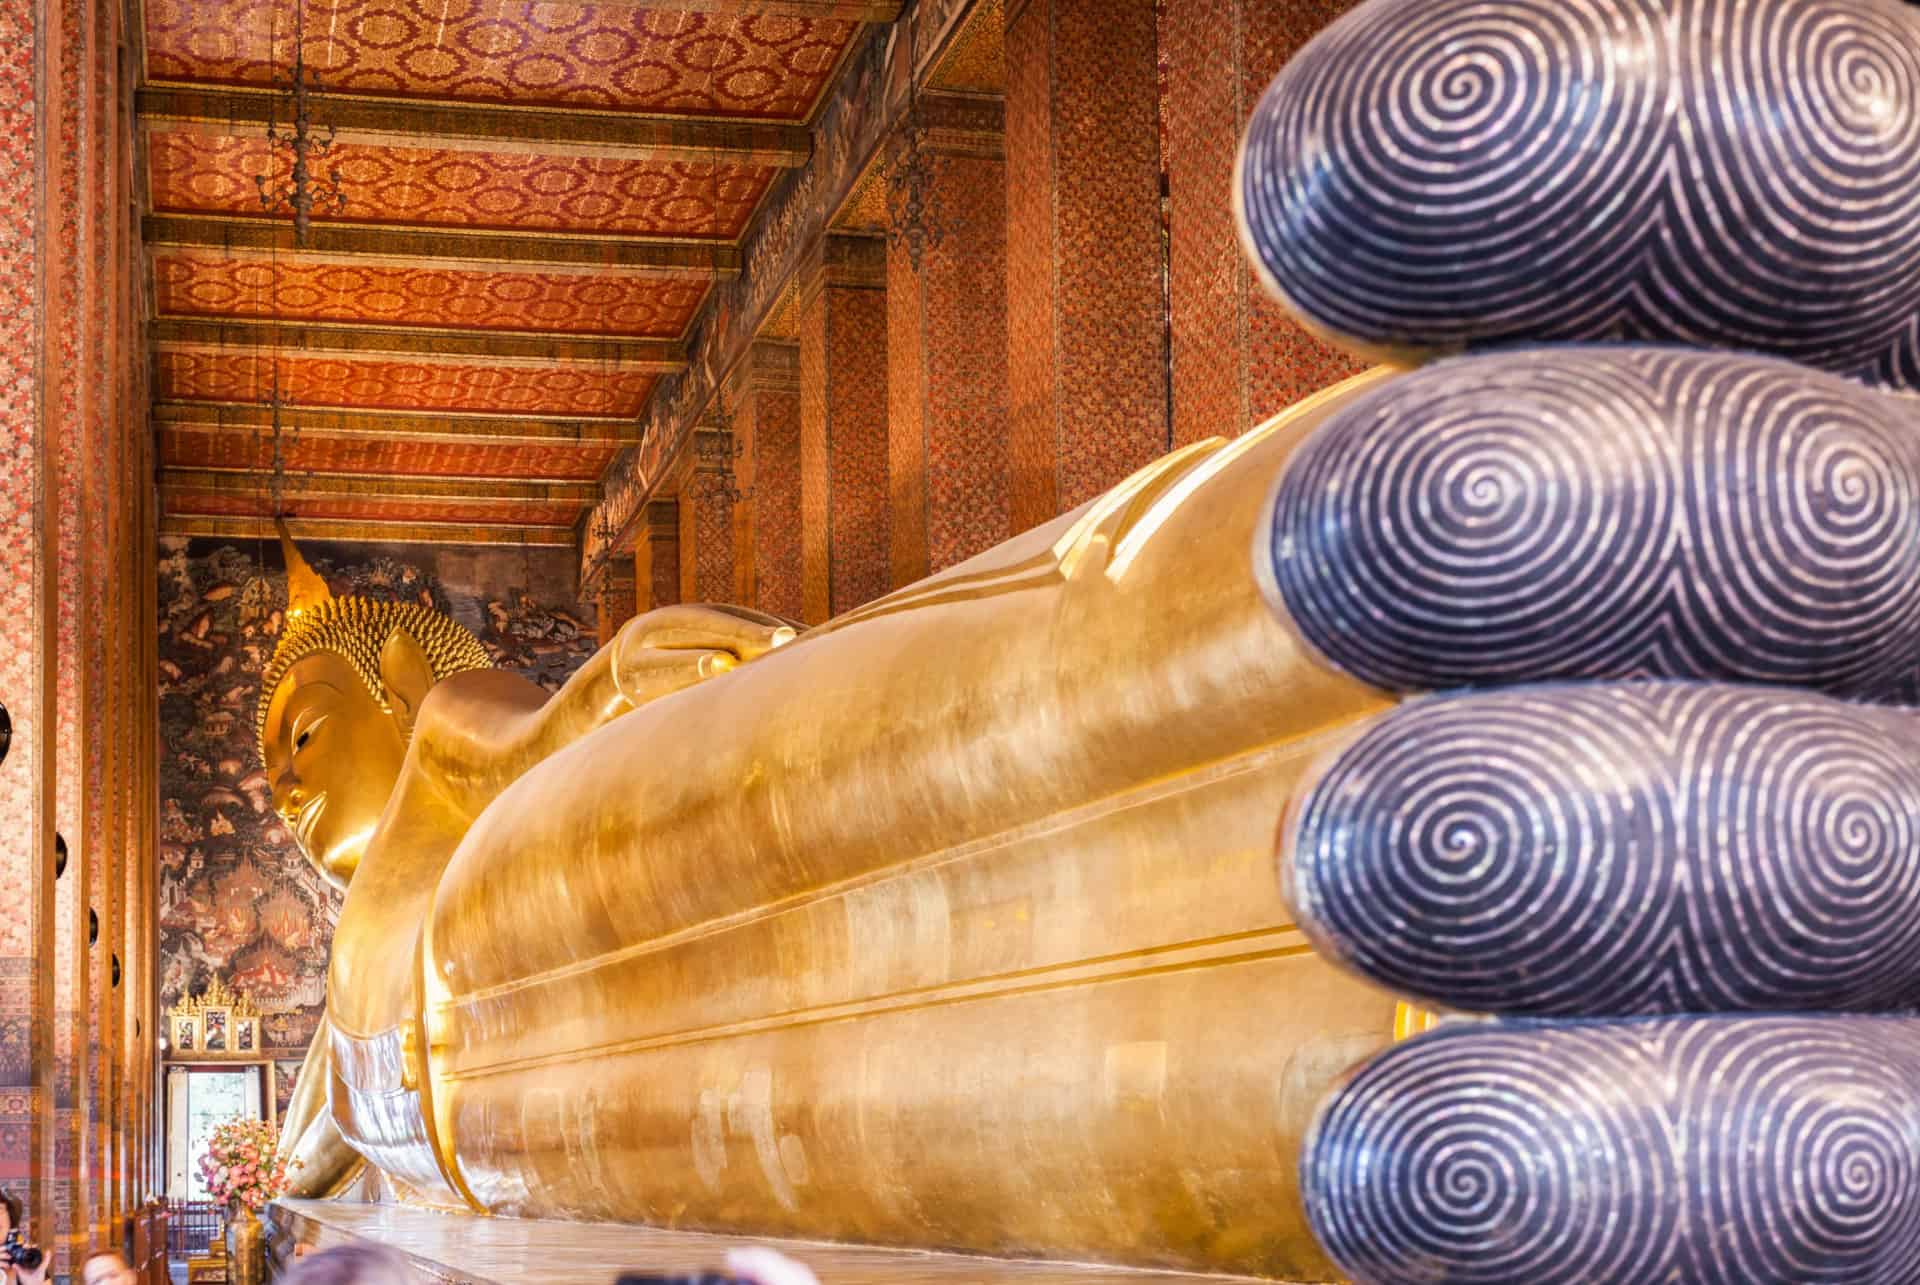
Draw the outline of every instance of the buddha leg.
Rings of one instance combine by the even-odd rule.
[[[484,1207],[497,1211],[1254,1271],[1297,1280],[1331,1276],[1306,1230],[1292,1159],[1320,1089],[1391,1035],[1394,1001],[1316,959],[1281,905],[1270,857],[1275,811],[1335,730],[1386,705],[1381,695],[1320,665],[1264,606],[1252,570],[1253,535],[1271,480],[1314,422],[1379,380],[1365,378],[1264,431],[1175,456],[1100,502],[700,685],[626,715],[523,777],[479,818],[451,862],[433,902],[424,949],[432,1101],[451,1170]]]

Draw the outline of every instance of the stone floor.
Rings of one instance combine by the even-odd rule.
[[[434,1213],[386,1205],[286,1200],[275,1213],[275,1222],[299,1244],[322,1248],[363,1239],[379,1241],[408,1255],[423,1281],[516,1285],[535,1279],[543,1285],[611,1285],[622,1272],[665,1274],[720,1270],[725,1249],[746,1244],[771,1244],[811,1267],[824,1285],[898,1285],[921,1282],[979,1285],[1217,1285],[1244,1279],[848,1247],[810,1243],[770,1242],[630,1226],[495,1219]]]

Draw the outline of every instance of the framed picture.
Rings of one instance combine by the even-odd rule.
[[[255,1017],[236,1017],[233,1021],[233,1051],[240,1053],[253,1053],[259,1048],[259,1019]]]
[[[173,1022],[172,1047],[174,1051],[185,1052],[197,1051],[200,1047],[199,1030],[200,1024],[197,1017],[176,1015]]]
[[[230,1010],[225,1007],[204,1007],[201,1012],[202,1050],[211,1053],[223,1053],[229,1051],[229,1024]]]

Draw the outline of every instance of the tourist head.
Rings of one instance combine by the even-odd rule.
[[[357,1243],[337,1247],[299,1257],[285,1277],[284,1285],[408,1285],[412,1278],[405,1260],[393,1251],[374,1244]]]
[[[0,1278],[12,1285],[38,1285],[46,1280],[50,1265],[44,1253],[26,1239],[24,1232],[24,1209],[21,1200],[9,1192],[0,1189],[0,1240],[6,1247],[0,1254]]]
[[[447,616],[419,604],[331,596],[288,539],[283,539],[289,570],[289,607],[280,641],[263,674],[256,726],[275,808],[310,861],[337,887],[347,885],[398,778],[415,716],[430,687],[451,673],[489,667],[491,661],[475,637]]]
[[[102,1251],[89,1255],[84,1261],[81,1275],[82,1285],[134,1285],[138,1278],[124,1258],[116,1252]]]

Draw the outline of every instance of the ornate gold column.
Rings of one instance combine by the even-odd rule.
[[[1007,180],[1002,137],[1003,105],[998,98],[929,93],[920,96],[925,151],[933,157],[932,202],[942,233],[940,244],[927,247],[916,270],[906,240],[890,244],[887,263],[890,574],[893,587],[910,583],[991,547],[1012,534],[1010,506],[1007,311]]]
[[[1166,451],[1168,444],[1166,352],[1158,116],[1159,72],[1154,5],[1103,0],[1007,0],[1005,35],[1008,204],[1008,306],[1013,528],[1021,531],[1091,499]]]
[[[785,618],[798,619],[803,612],[802,527],[799,348],[796,342],[764,339],[757,341],[728,391],[728,419],[742,452],[734,470],[744,497],[736,507],[735,600]]]
[[[800,281],[801,467],[803,588],[802,619],[813,625],[877,598],[889,588],[887,442],[886,271],[884,242],[874,237],[824,235]]]

